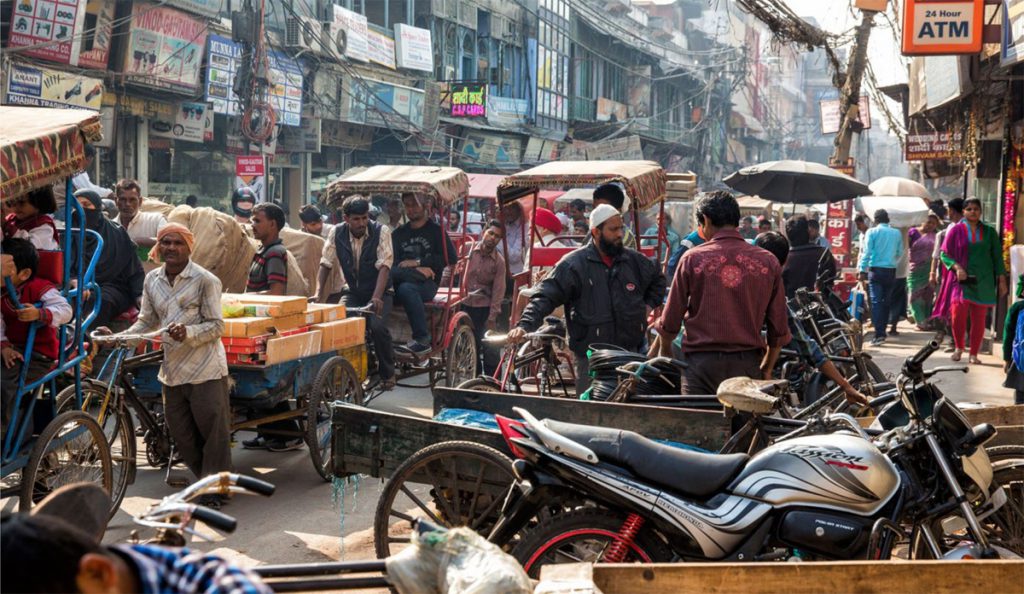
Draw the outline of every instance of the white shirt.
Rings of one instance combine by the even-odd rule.
[[[30,230],[17,230],[12,237],[28,240],[38,250],[60,251],[61,248],[53,236],[53,228],[48,225],[43,225]]]
[[[132,240],[137,242],[140,239],[155,239],[159,231],[168,224],[167,220],[160,213],[152,212],[143,212],[139,211],[131,220],[126,228],[127,233]]]
[[[84,189],[93,189],[102,198],[106,198],[113,193],[111,189],[98,186],[92,183],[87,172],[84,171],[72,177],[72,183],[76,191]]]
[[[323,223],[321,231],[321,236],[326,240],[330,238],[333,232],[335,225],[326,223]]]

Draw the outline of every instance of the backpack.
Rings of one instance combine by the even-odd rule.
[[[1016,329],[1013,347],[1012,355],[1014,363],[1018,371],[1024,372],[1024,314],[1024,310],[1018,313],[1016,324]]]

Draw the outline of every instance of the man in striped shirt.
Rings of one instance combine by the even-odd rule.
[[[143,333],[165,328],[162,338],[163,361],[158,377],[163,387],[164,408],[169,431],[178,451],[196,478],[230,469],[230,422],[228,372],[224,347],[221,341],[224,325],[221,309],[221,283],[216,276],[189,259],[195,241],[190,231],[182,225],[172,223],[160,230],[152,256],[163,265],[147,274],[144,284],[141,309],[136,322],[123,333],[130,334]],[[219,496],[209,495],[199,503],[217,508],[221,503]],[[99,332],[109,333],[109,329],[99,328]]]

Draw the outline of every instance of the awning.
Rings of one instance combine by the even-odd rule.
[[[0,110],[0,118],[4,123],[0,138],[0,182],[0,198],[6,200],[39,187],[54,183],[81,170],[85,160],[84,152],[86,143],[99,141],[102,137],[99,113],[90,110],[3,106]]]
[[[522,189],[562,189],[566,187],[594,187],[608,183],[621,183],[626,195],[636,208],[644,209],[665,199],[666,189],[666,174],[658,163],[650,161],[554,161],[511,175],[504,179],[499,187],[503,202],[523,195]]]
[[[353,194],[369,195],[375,193],[401,193],[410,192],[429,195],[438,200],[445,206],[467,197],[468,179],[466,174],[458,168],[444,167],[389,165],[380,165],[370,167],[356,174],[339,179],[331,183],[326,190],[328,203],[336,203]]]

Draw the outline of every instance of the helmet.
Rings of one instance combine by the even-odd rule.
[[[249,187],[243,187],[235,188],[232,194],[231,201],[233,211],[236,216],[245,217],[251,216],[252,212],[252,207],[244,208],[239,206],[239,203],[247,202],[255,205],[258,201],[256,193]]]

